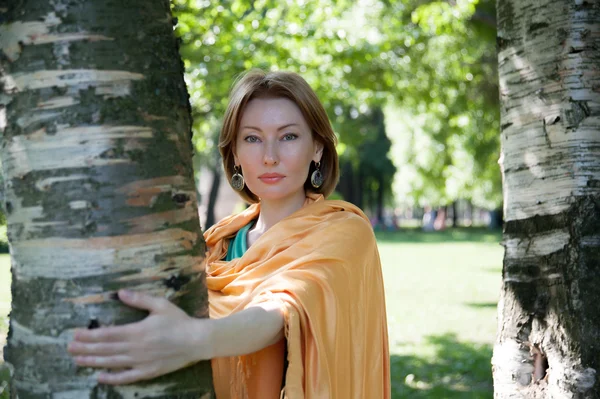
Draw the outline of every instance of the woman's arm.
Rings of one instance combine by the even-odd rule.
[[[284,318],[281,309],[278,304],[271,302],[268,302],[249,308],[222,319],[211,320],[212,327],[213,343],[213,350],[211,354],[211,358],[249,354],[276,343],[284,337]]]
[[[126,384],[141,380],[150,379],[179,369],[198,361],[218,357],[248,354],[255,352],[279,341],[283,336],[284,319],[279,306],[271,303],[267,303],[241,311],[231,316],[218,320],[192,318],[165,299],[121,290],[118,295],[122,302],[133,307],[147,310],[151,313],[142,321],[122,326],[107,327],[90,330],[75,330],[74,339],[68,346],[68,350],[74,357],[75,363],[80,366],[122,370],[110,373],[100,373],[98,377],[99,382],[109,384]]]

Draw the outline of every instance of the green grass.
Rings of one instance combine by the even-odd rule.
[[[500,289],[502,259],[501,234],[483,229],[450,229],[443,232],[424,233],[418,230],[409,230],[395,233],[377,232],[385,283],[390,343],[393,398],[493,398],[490,361],[496,328],[496,305]],[[10,301],[10,260],[8,255],[0,255],[0,345],[4,345]]]
[[[491,354],[496,328],[496,306],[500,290],[502,257],[503,250],[499,243],[502,234],[481,229],[459,229],[455,231],[449,230],[442,232],[423,233],[417,230],[377,234],[385,282],[391,357],[392,389],[394,398],[492,398]]]

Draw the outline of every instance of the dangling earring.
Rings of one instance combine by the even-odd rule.
[[[314,188],[318,188],[323,184],[324,180],[323,176],[320,170],[319,171],[320,166],[320,162],[316,162],[315,166],[316,168],[313,172],[311,176],[311,183]]]
[[[234,190],[238,191],[238,192],[243,190],[244,188],[245,183],[243,175],[239,173],[239,166],[235,165],[234,166],[234,172],[235,172],[231,179],[231,185]]]

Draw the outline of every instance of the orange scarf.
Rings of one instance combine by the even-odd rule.
[[[389,351],[382,274],[376,242],[369,221],[359,208],[347,202],[324,200],[322,195],[309,194],[304,207],[279,222],[262,235],[241,258],[228,262],[222,261],[226,254],[229,240],[237,231],[259,215],[260,207],[256,203],[240,214],[225,218],[205,233],[207,248],[206,267],[210,318],[221,318],[265,301],[278,301],[284,314],[288,364],[282,396],[290,399],[313,398],[350,399],[357,398],[390,399]],[[232,398],[270,399],[274,392],[279,393],[283,368],[284,340],[277,344],[250,355],[212,360],[213,378],[218,399]]]

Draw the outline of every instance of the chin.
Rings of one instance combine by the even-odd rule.
[[[299,191],[283,190],[273,189],[268,190],[259,190],[255,193],[261,200],[276,201],[284,201],[287,199],[291,199],[298,195],[299,195]],[[302,186],[302,195],[304,195],[304,189]]]

